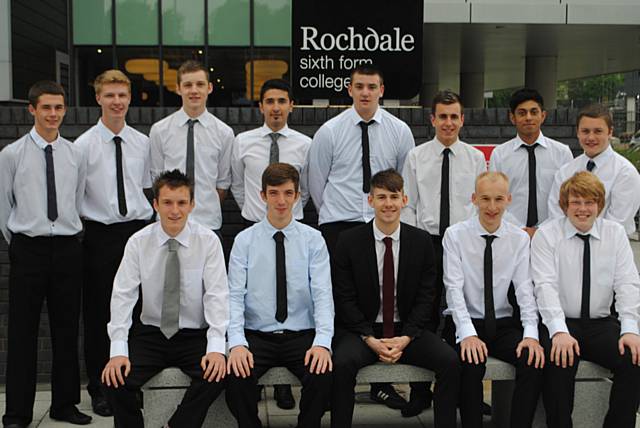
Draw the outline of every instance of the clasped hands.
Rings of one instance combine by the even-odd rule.
[[[378,339],[373,336],[367,336],[364,340],[371,350],[378,355],[380,361],[391,364],[396,363],[401,357],[406,346],[411,342],[411,338],[408,336],[403,336],[388,338],[382,338]]]

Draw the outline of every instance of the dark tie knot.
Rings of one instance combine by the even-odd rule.
[[[51,154],[52,152],[52,146],[51,144],[47,144],[47,145],[44,150],[47,155]]]
[[[179,242],[175,239],[170,239],[166,242],[168,242],[168,248],[170,252],[175,252],[178,250],[179,246]]]
[[[442,152],[442,153],[444,157],[448,157],[451,152],[452,152],[450,148],[445,148]]]
[[[116,145],[120,145],[122,142],[122,138],[119,136],[115,136],[114,135],[113,140]]]
[[[277,243],[281,243],[284,242],[285,235],[284,234],[282,231],[276,231],[278,232],[274,233],[273,238]]]
[[[524,145],[520,146],[524,148],[530,153],[534,152],[536,148],[537,148],[539,144],[537,143],[535,143],[530,145],[526,144],[522,144]]]
[[[375,122],[374,120],[370,120],[372,121],[364,122],[366,121],[361,121],[359,122],[359,126],[364,130],[366,130],[369,126]]]
[[[388,250],[389,249],[393,246],[392,245],[393,239],[392,238],[387,236],[388,237],[383,238],[383,240],[382,240]]]
[[[199,122],[199,120],[197,119],[188,119],[187,123],[189,127],[189,128],[193,128],[194,124]]]
[[[269,136],[271,139],[273,143],[276,143],[281,136],[281,134],[276,132],[272,132],[274,133],[270,133]]]
[[[492,235],[482,235],[482,237],[486,240],[486,244],[490,246],[492,243],[497,237],[498,236]]]
[[[591,172],[594,169],[596,165],[594,161],[593,160],[589,160],[587,163],[586,167],[587,171]]]
[[[576,236],[583,240],[585,243],[589,242],[590,234],[576,234]]]

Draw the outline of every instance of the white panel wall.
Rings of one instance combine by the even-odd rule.
[[[640,25],[640,2],[635,5],[600,5],[574,4],[572,0],[572,3],[568,5],[568,24],[605,24],[628,25]]]
[[[497,4],[479,3],[474,1],[472,4],[471,15],[471,22],[476,23],[506,23],[529,24],[562,24],[566,23],[566,6],[559,4],[538,4],[536,0],[536,3],[528,2],[528,4],[512,1],[508,3]]]
[[[0,0],[0,101],[12,100],[12,75],[11,52],[11,25],[10,0]]]
[[[425,2],[424,7],[424,23],[470,23],[470,4],[462,2],[454,2],[446,3],[442,2],[437,3]]]

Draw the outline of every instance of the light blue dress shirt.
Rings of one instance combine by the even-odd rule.
[[[319,213],[319,224],[343,221],[352,221],[369,222],[375,214],[367,201],[368,194],[363,192],[362,151],[362,130],[359,124],[363,120],[353,107],[324,123],[314,135],[309,154],[309,189],[314,203]],[[372,119],[375,123],[368,127],[371,172],[372,176],[382,170],[392,168],[401,173],[408,153],[415,145],[415,140],[407,124],[379,107]]]
[[[276,275],[275,242],[273,236],[279,229],[274,228],[266,218],[237,235],[230,256],[228,277],[230,292],[230,322],[228,330],[228,343],[230,348],[241,345],[248,346],[243,329],[258,330],[264,332],[283,330],[297,331],[307,329],[315,329],[315,338],[312,346],[322,346],[330,350],[334,329],[334,308],[330,273],[329,256],[324,240],[318,231],[293,219],[282,231],[285,236],[285,246],[288,318],[281,324],[276,319]]]

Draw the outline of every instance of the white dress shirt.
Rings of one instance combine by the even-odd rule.
[[[529,182],[528,151],[521,146],[528,146],[520,137],[516,137],[494,148],[491,155],[489,170],[505,173],[509,179],[509,189],[512,195],[512,202],[509,206],[508,211],[511,215],[510,220],[520,227],[526,226],[529,197]],[[573,155],[567,145],[546,137],[541,132],[535,142],[539,146],[535,149],[536,165],[536,195],[538,219],[538,225],[548,218],[548,201],[555,174],[563,165],[573,160]]]
[[[383,322],[383,288],[384,266],[384,258],[386,250],[386,246],[382,239],[389,237],[392,239],[392,247],[394,274],[394,322],[399,322],[400,318],[398,312],[396,296],[397,296],[397,284],[400,246],[400,224],[397,228],[391,235],[385,235],[377,226],[374,219],[373,224],[373,229],[377,262],[378,274],[380,290],[380,307],[375,321],[379,323]]]
[[[447,147],[435,138],[430,141],[416,147],[409,152],[403,172],[404,184],[404,191],[408,198],[408,203],[402,211],[402,221],[424,230],[433,235],[439,235],[440,202],[441,177],[443,158],[443,151]],[[449,181],[450,225],[467,219],[473,215],[476,211],[471,199],[475,186],[476,177],[481,173],[486,171],[486,162],[483,152],[459,140],[447,148],[451,150],[449,157]]]
[[[211,230],[189,220],[185,227],[175,238],[179,242],[178,255],[180,262],[180,295],[179,328],[199,329],[208,327],[207,334],[207,353],[214,352],[225,353],[225,334],[229,320],[229,296],[223,251],[219,239]],[[111,319],[107,327],[111,343],[110,356],[128,356],[128,336],[132,321],[132,311],[138,299],[140,285],[143,298],[141,320],[143,324],[160,327],[166,262],[168,255],[168,240],[172,238],[164,232],[159,221],[145,227],[133,235],[126,244],[123,258],[114,280],[111,302]]]
[[[197,119],[198,123],[194,124],[194,139],[195,207],[190,215],[191,219],[198,222],[208,228],[214,230],[220,229],[222,225],[222,216],[220,200],[216,189],[229,189],[231,182],[231,170],[230,163],[234,136],[233,131],[230,127],[206,110]],[[151,172],[154,179],[163,171],[177,169],[186,171],[186,157],[188,124],[189,116],[181,109],[154,124],[150,130],[151,152]]]
[[[231,189],[235,199],[241,209],[242,218],[254,222],[262,221],[266,213],[266,205],[259,195],[262,188],[262,175],[269,163],[271,140],[269,135],[273,132],[266,124],[261,127],[238,134],[235,138],[231,160],[232,176]],[[300,173],[300,189],[301,197],[294,207],[293,211],[295,219],[299,220],[303,218],[303,208],[309,198],[307,172],[308,151],[312,140],[307,136],[286,126],[277,132],[282,135],[277,140],[279,151],[279,161],[290,164]]]
[[[586,171],[587,161],[594,160],[595,168],[591,171],[603,182],[605,189],[605,205],[601,217],[620,223],[628,235],[635,231],[634,217],[640,206],[640,175],[634,166],[626,159],[617,153],[610,146],[592,160],[583,154],[566,164],[556,173],[553,185],[549,195],[548,205],[549,209],[549,218],[556,218],[565,216],[558,203],[561,184],[579,171]]]
[[[493,233],[488,233],[480,223],[476,215],[469,219],[449,227],[445,233],[443,241],[444,267],[444,280],[448,308],[443,314],[452,316],[456,326],[456,338],[457,344],[467,337],[477,335],[471,319],[484,319],[484,254],[486,242],[482,235],[493,235],[497,237],[492,244],[493,276],[493,294],[496,319],[512,317],[513,309],[508,300],[509,285],[513,282],[517,302],[521,312],[521,320],[524,330],[523,337],[538,339],[538,331],[537,326],[538,318],[533,286],[529,272],[529,235],[516,226],[503,220],[500,227]]]
[[[112,140],[116,135],[104,125],[101,118],[96,125],[92,127],[75,140],[75,144],[81,148],[87,165],[87,178],[85,192],[82,202],[80,212],[81,216],[87,219],[105,224],[110,224],[136,220],[147,220],[151,218],[153,211],[144,193],[143,188],[151,188],[150,161],[150,146],[148,137],[126,124],[118,135],[122,138],[121,146],[122,150],[124,187],[127,207],[127,215],[123,217],[119,212],[115,155],[115,144]]]
[[[569,332],[564,318],[580,318],[581,312],[584,241],[575,235],[579,233],[566,216],[548,222],[541,226],[533,238],[531,246],[531,259],[532,273],[539,310],[543,321],[552,336],[559,332]],[[610,316],[614,292],[617,311],[621,322],[621,335],[625,333],[638,333],[638,327],[640,303],[640,281],[634,261],[633,253],[623,227],[614,221],[598,218],[589,233],[591,279],[590,284],[590,319]]]
[[[80,149],[72,143],[60,136],[53,143],[47,143],[36,131],[34,126],[29,133],[4,148],[0,153],[0,229],[6,241],[10,242],[12,234],[19,233],[32,237],[39,236],[68,236],[77,234],[83,229],[79,214],[80,203],[85,190],[86,169]],[[54,221],[49,220],[47,213],[47,187],[45,149],[49,144],[52,148],[58,216]]]
[[[309,155],[309,189],[315,206],[319,213],[319,224],[344,221],[352,221],[367,222],[375,216],[373,210],[368,203],[368,194],[363,192],[362,143],[362,130],[359,124],[363,120],[353,107],[324,123],[314,135]],[[370,155],[371,176],[382,170],[392,168],[401,173],[407,153],[415,146],[415,140],[407,124],[379,107],[372,119],[375,123],[371,124],[368,128]]]

